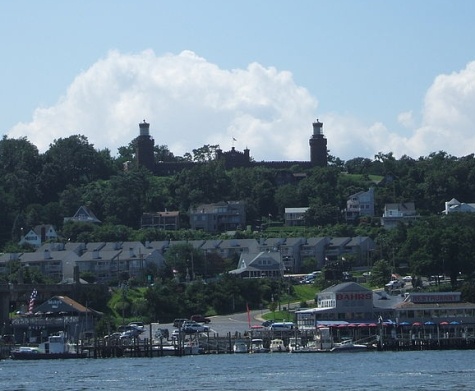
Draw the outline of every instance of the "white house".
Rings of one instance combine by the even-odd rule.
[[[52,240],[57,240],[58,236],[53,226],[49,224],[44,225],[38,225],[33,228],[24,236],[23,235],[20,241],[19,240],[19,245],[28,244],[38,249],[44,242]]]

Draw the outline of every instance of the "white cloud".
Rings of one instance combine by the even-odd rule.
[[[26,137],[43,152],[58,138],[64,138],[74,134],[83,134],[98,149],[108,148],[115,155],[119,146],[125,146],[139,134],[138,123],[145,119],[150,123],[150,131],[156,144],[165,145],[176,155],[181,155],[205,144],[219,144],[223,150],[230,150],[234,136],[236,149],[250,148],[252,157],[257,160],[309,160],[308,140],[312,133],[312,121],[316,113],[317,101],[303,88],[296,85],[289,72],[264,67],[256,63],[251,64],[245,69],[223,70],[188,50],[176,55],[170,54],[158,57],[151,50],[133,55],[113,51],[75,78],[64,96],[53,107],[35,109],[31,123],[18,123],[7,135],[13,138]]]
[[[411,111],[407,111],[409,112],[404,112],[399,114],[397,118],[399,123],[406,128],[413,128],[415,124],[415,121],[413,117],[413,112]]]
[[[76,77],[65,94],[54,106],[36,109],[31,122],[17,124],[7,135],[13,138],[26,137],[43,152],[57,139],[81,133],[98,149],[108,148],[115,155],[119,146],[125,146],[138,135],[138,123],[145,119],[151,124],[150,130],[156,144],[165,145],[176,155],[182,155],[206,144],[219,144],[223,150],[229,150],[233,143],[238,151],[248,147],[254,160],[309,160],[309,139],[312,133],[312,122],[316,119],[318,102],[306,89],[295,84],[291,73],[253,63],[245,69],[222,69],[190,51],[160,56],[150,50],[135,54],[125,54],[113,51]],[[412,110],[397,115],[397,121],[404,129],[392,130],[384,122],[365,123],[364,119],[335,112],[320,114],[331,155],[347,160],[356,157],[373,158],[379,152],[393,152],[396,158],[406,154],[415,158],[442,150],[454,156],[463,156],[475,152],[475,109],[475,61],[459,72],[438,76],[427,91],[421,114],[421,123],[417,125]]]
[[[422,119],[421,123],[417,125],[412,111],[401,113],[397,116],[398,121],[404,128],[397,131],[387,128],[385,124],[378,122],[371,124],[364,123],[361,119],[348,116],[342,116],[332,113],[324,115],[325,128],[329,130],[326,134],[331,155],[347,160],[356,157],[364,157],[373,158],[379,152],[387,153],[392,151],[395,157],[399,158],[404,155],[414,157],[427,156],[431,153],[441,151],[457,157],[465,156],[475,152],[475,62],[471,62],[461,71],[446,75],[440,75],[434,79],[433,83],[426,93],[421,115]]]

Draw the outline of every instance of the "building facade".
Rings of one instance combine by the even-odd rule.
[[[190,224],[192,229],[197,230],[202,230],[206,232],[213,233],[237,230],[238,229],[244,229],[246,225],[246,219],[245,206],[244,202],[238,201],[230,201],[211,204],[203,204],[190,209]]]

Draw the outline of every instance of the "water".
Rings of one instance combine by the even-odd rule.
[[[241,390],[245,391],[286,390],[379,390],[383,389],[404,390],[475,390],[475,351],[455,351],[373,352],[322,354],[315,353],[303,354],[275,353],[263,354],[233,354],[174,357],[93,359],[71,360],[24,361],[0,360],[0,390],[14,391],[19,390],[49,391],[56,390],[131,390],[136,391],[153,389],[172,390]]]

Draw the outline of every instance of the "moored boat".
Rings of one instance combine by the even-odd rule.
[[[250,352],[253,353],[267,353],[271,350],[269,348],[265,348],[263,344],[263,339],[257,338],[251,340],[251,347]]]
[[[27,346],[16,349],[11,352],[11,358],[15,360],[31,360],[54,359],[71,359],[86,358],[88,353],[79,351],[77,346],[68,342],[65,334],[62,332],[57,335],[48,336],[48,341],[42,343],[36,347],[31,347]]]
[[[368,350],[368,346],[363,344],[357,344],[355,343],[350,339],[343,341],[339,343],[335,343],[330,351],[333,352],[351,352],[362,351],[366,351]]]
[[[278,338],[276,339],[272,339],[270,345],[270,351],[273,352],[287,352],[287,348],[286,348],[283,340]]]
[[[236,341],[233,346],[233,352],[236,353],[246,353],[248,352],[248,348],[246,343],[242,341]]]

